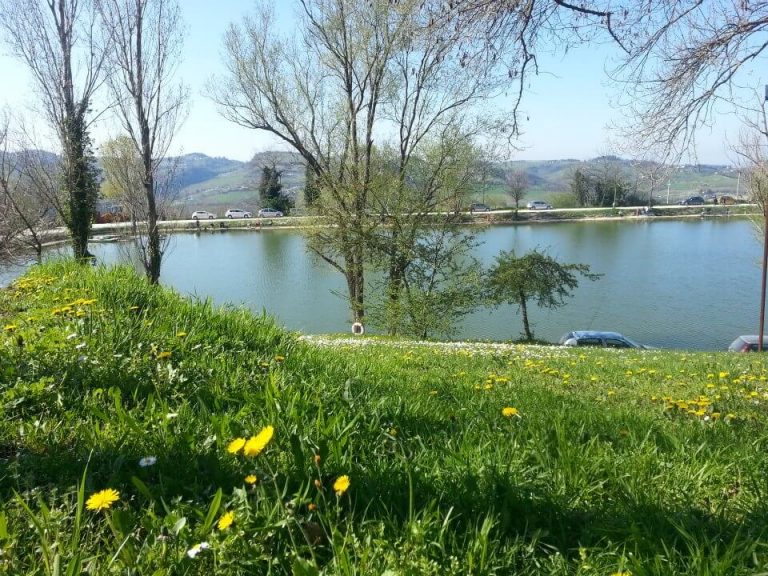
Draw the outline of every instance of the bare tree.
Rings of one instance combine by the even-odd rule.
[[[746,105],[740,115],[743,126],[736,144],[730,147],[736,158],[736,163],[741,171],[746,173],[746,186],[749,191],[749,199],[759,207],[759,216],[753,219],[756,229],[761,240],[763,239],[768,209],[768,113],[766,106],[765,96],[756,90],[752,90],[751,104]]]
[[[348,301],[355,321],[364,319],[365,266],[377,255],[391,281],[391,294],[400,295],[409,252],[426,215],[446,200],[446,190],[437,184],[449,165],[450,146],[432,146],[442,158],[433,157],[426,163],[425,145],[455,139],[453,134],[477,135],[486,125],[496,123],[468,113],[472,105],[492,93],[498,83],[491,64],[470,73],[461,66],[454,29],[430,22],[422,3],[414,0],[399,3],[396,9],[385,0],[300,0],[301,14],[294,39],[278,38],[270,8],[264,2],[256,18],[246,18],[242,26],[231,26],[225,40],[227,77],[211,84],[210,94],[227,118],[243,126],[272,133],[299,152],[315,176],[320,195],[313,208],[333,224],[310,237],[311,250],[346,277]],[[415,185],[413,175],[425,164],[438,170]],[[390,226],[387,233],[379,233],[384,221]]]
[[[528,179],[526,173],[521,170],[519,171],[511,171],[506,174],[505,177],[507,192],[514,202],[515,206],[515,215],[519,209],[519,202],[525,197],[528,184]]]
[[[20,205],[19,196],[21,173],[17,156],[9,150],[9,120],[6,114],[0,121],[0,261],[8,261],[15,258],[25,229],[24,218],[27,212]],[[33,225],[33,230],[37,229]]]
[[[45,228],[53,223],[57,204],[61,204],[58,182],[58,164],[53,155],[24,145],[30,143],[27,134],[23,132],[23,124],[18,121],[19,128],[11,131],[11,116],[5,112],[0,119],[0,200],[3,209],[0,213],[0,236],[3,240],[0,250],[7,258],[13,258],[18,251],[25,252],[32,249],[39,261],[42,255]]]
[[[124,207],[130,218],[134,235],[138,234],[137,222],[146,220],[146,197],[143,182],[143,164],[132,139],[127,136],[121,136],[108,141],[101,147],[101,162],[104,175],[104,180],[102,190],[105,197],[115,199]]]
[[[633,122],[625,126],[625,132],[639,144],[665,151],[665,156],[675,157],[694,149],[696,130],[709,124],[718,110],[732,112],[750,102],[753,88],[749,75],[766,54],[765,32],[768,28],[768,5],[763,2],[712,0],[676,0],[672,2],[641,0],[631,9],[644,17],[635,19],[632,34],[625,34],[628,52],[613,75],[631,86],[631,95],[625,103]]]
[[[763,243],[762,272],[758,342],[758,350],[764,350],[765,307],[766,291],[768,287],[768,118],[762,98],[757,97],[758,105],[753,108],[752,113],[744,116],[745,126],[740,135],[739,142],[733,149],[747,175],[746,183],[750,194],[750,198],[759,208],[759,214],[753,220],[760,239]]]
[[[454,0],[447,2],[440,0],[425,0],[423,4],[433,23],[448,23],[457,32],[452,37],[456,43],[461,65],[471,69],[479,62],[489,58],[505,63],[507,70],[508,91],[513,97],[513,107],[510,114],[511,134],[516,135],[520,130],[524,97],[531,84],[531,77],[541,73],[538,54],[555,50],[565,54],[570,47],[587,42],[610,41],[625,50],[626,37],[632,34],[632,23],[641,17],[641,13],[613,0],[592,0],[575,2],[567,0]]]
[[[96,25],[95,14],[90,0],[5,0],[0,3],[0,25],[4,29],[11,51],[27,65],[35,82],[44,114],[58,137],[61,148],[61,177],[66,199],[60,214],[70,232],[75,258],[89,257],[88,246],[93,211],[98,191],[97,175],[89,134],[89,117],[92,98],[103,79],[104,43]]]
[[[158,227],[158,182],[162,165],[173,137],[185,112],[187,92],[183,86],[174,82],[173,76],[180,60],[183,37],[180,11],[176,0],[95,0],[104,25],[113,40],[113,48],[109,53],[114,72],[109,78],[109,85],[115,97],[118,114],[140,157],[143,170],[141,175],[145,198],[147,235],[138,237],[146,275],[152,283],[158,283],[164,249]]]

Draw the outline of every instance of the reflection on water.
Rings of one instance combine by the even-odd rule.
[[[759,251],[749,221],[720,219],[700,221],[581,222],[540,225],[492,227],[480,230],[477,257],[488,266],[500,250],[513,250],[520,254],[534,248],[545,249],[560,261],[586,263],[605,276],[596,282],[583,281],[566,307],[553,311],[529,310],[537,338],[555,341],[567,330],[582,329],[618,330],[635,340],[655,346],[698,349],[725,349],[738,334],[757,333],[760,282]],[[349,331],[349,314],[344,300],[331,292],[344,295],[343,277],[307,253],[305,240],[299,232],[274,230],[267,232],[221,232],[173,235],[163,264],[161,281],[181,292],[222,304],[245,305],[256,313],[270,313],[289,329],[312,333]],[[518,338],[522,328],[516,309],[507,305],[497,310],[480,310],[463,321],[459,335],[463,338],[502,340]],[[126,261],[126,244],[94,244],[91,249],[103,263]],[[13,272],[7,270],[0,283]]]

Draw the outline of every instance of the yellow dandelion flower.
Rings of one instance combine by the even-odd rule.
[[[285,359],[285,357],[281,355],[276,355],[274,358],[275,361],[278,362],[283,362]]]
[[[616,390],[608,390],[607,393],[608,396],[612,396],[616,394]]]
[[[183,331],[178,331],[175,335],[179,338],[183,338],[187,336],[187,332]]]
[[[231,454],[237,454],[245,445],[247,441],[243,438],[239,437],[231,441],[227,447],[227,451]]]
[[[113,503],[119,500],[119,492],[113,489],[105,489],[91,495],[86,502],[86,508],[95,511],[107,510],[111,507]]]
[[[245,483],[252,485],[256,484],[258,480],[256,476],[252,474],[250,474],[244,478]]]
[[[308,509],[310,512],[313,511],[317,510],[317,505],[313,503],[311,503],[308,505]]]
[[[520,414],[518,409],[513,407],[504,407],[501,412],[504,417],[510,418],[521,415]]]
[[[4,326],[4,331],[6,331],[8,332],[16,330],[18,327],[18,326],[13,324],[9,324]]]
[[[343,475],[338,477],[334,483],[333,488],[337,496],[343,495],[348,489],[350,485],[350,480],[347,475]]]
[[[222,515],[219,520],[217,525],[219,530],[223,531],[229,528],[232,524],[234,520],[235,516],[234,511],[230,511]]]
[[[274,432],[274,428],[271,426],[267,426],[260,431],[259,434],[248,439],[244,446],[244,452],[245,456],[252,457],[258,456],[266,447],[272,439]]]
[[[170,357],[171,356],[171,352],[167,351],[163,351],[158,353],[156,357],[158,360],[162,360]]]

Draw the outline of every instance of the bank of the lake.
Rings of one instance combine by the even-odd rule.
[[[64,573],[305,574],[519,574],[747,575],[768,570],[763,490],[768,438],[766,415],[768,370],[754,355],[584,350],[522,346],[480,354],[472,348],[424,348],[403,342],[315,347],[278,328],[269,318],[193,302],[148,284],[128,268],[105,269],[58,263],[35,268],[0,294],[0,548],[0,572],[20,575]]]
[[[481,243],[474,254],[483,265],[490,265],[499,250],[514,250],[521,253],[538,247],[563,261],[586,263],[603,276],[598,282],[583,282],[564,308],[554,311],[530,310],[537,338],[555,342],[564,332],[575,329],[603,329],[619,331],[636,340],[657,347],[722,351],[737,335],[756,333],[760,282],[760,247],[749,219],[729,217],[680,219],[634,218],[562,222],[552,225],[484,225],[471,228]],[[344,287],[342,276],[308,254],[305,236],[298,230],[271,228],[269,233],[213,228],[196,232],[171,234],[162,270],[161,282],[193,297],[210,298],[217,304],[244,305],[256,313],[266,311],[289,329],[312,334],[349,332],[349,311],[343,299]],[[481,308],[458,324],[453,339],[508,341],[518,338],[522,327],[515,307],[506,306],[496,310]],[[93,243],[91,248],[100,263],[135,262],[131,242]],[[21,268],[0,271],[0,283],[7,283]]]
[[[577,329],[615,330],[641,342],[661,348],[724,350],[738,334],[756,333],[760,282],[760,248],[749,220],[720,218],[687,220],[582,221],[543,226],[490,226],[474,229],[480,244],[474,254],[483,265],[489,266],[500,250],[516,250],[519,254],[538,247],[565,262],[584,262],[604,276],[597,282],[582,282],[565,307],[554,311],[530,309],[536,335],[543,340],[555,341],[566,331]],[[216,304],[244,305],[259,315],[264,310],[289,329],[312,334],[349,332],[349,311],[342,296],[345,290],[342,276],[308,254],[305,236],[293,230],[276,230],[268,234],[240,231],[173,235],[163,265],[161,282],[193,297],[212,298]],[[495,309],[481,308],[458,324],[453,339],[508,341],[518,338],[522,329],[517,309],[510,305]],[[131,261],[124,243],[93,245],[100,262],[108,264]]]
[[[463,213],[451,216],[461,225],[517,225],[594,220],[603,221],[607,220],[630,221],[637,218],[678,219],[756,216],[760,212],[755,204],[737,204],[728,206],[722,205],[689,206],[675,205],[666,205],[654,206],[649,214],[644,206],[609,208],[565,208],[545,210],[514,209],[507,207],[489,212]],[[328,221],[320,217],[300,215],[274,218],[228,219],[223,218],[207,220],[162,220],[157,224],[163,231],[228,230],[263,230],[308,228],[328,225]],[[95,224],[93,229],[99,234],[118,234],[129,233],[132,225],[126,222]],[[66,239],[66,230],[59,229],[51,233],[51,239]],[[435,220],[443,217],[438,214],[434,214]]]

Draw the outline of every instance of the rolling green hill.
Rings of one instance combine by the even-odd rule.
[[[739,174],[733,167],[719,165],[680,165],[667,176],[654,164],[607,156],[586,161],[571,159],[499,162],[491,165],[484,183],[477,183],[475,198],[497,207],[512,204],[505,191],[505,174],[512,171],[524,171],[530,184],[526,195],[527,199],[544,199],[561,206],[566,200],[563,195],[569,193],[572,176],[577,169],[589,173],[610,171],[621,174],[626,181],[635,184],[642,194],[649,192],[651,177],[654,181],[654,195],[660,203],[666,201],[668,191],[670,203],[694,194],[714,193],[736,195]],[[258,185],[263,166],[275,166],[282,172],[283,189],[301,205],[304,180],[304,163],[297,153],[272,151],[257,154],[248,162],[209,157],[203,154],[191,154],[178,158],[177,178],[179,187],[179,201],[189,208],[222,211],[234,206],[250,209],[259,208]],[[740,194],[746,193],[744,187],[740,186]]]

